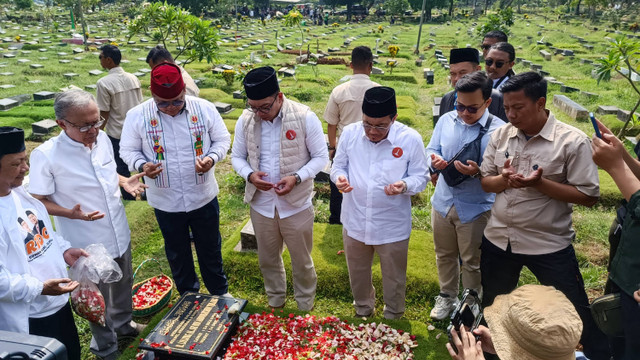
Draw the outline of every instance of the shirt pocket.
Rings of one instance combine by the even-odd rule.
[[[558,183],[566,183],[566,176],[565,163],[560,160],[552,160],[550,161],[539,161],[538,164],[543,170],[542,176],[545,178]]]

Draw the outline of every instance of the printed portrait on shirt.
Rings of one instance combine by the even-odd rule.
[[[19,223],[21,232],[24,236],[25,251],[29,262],[43,255],[52,244],[52,240],[49,235],[48,231],[43,220],[41,220],[36,210],[34,209],[17,209],[17,222]]]

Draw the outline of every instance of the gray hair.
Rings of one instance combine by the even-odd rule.
[[[54,108],[56,119],[66,119],[67,114],[74,109],[81,108],[96,102],[95,97],[89,92],[79,89],[73,89],[61,93],[56,96],[54,103]]]

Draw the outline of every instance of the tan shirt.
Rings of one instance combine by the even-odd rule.
[[[184,68],[180,67],[181,71],[181,74],[186,87],[186,94],[192,96],[199,97],[199,89],[192,78],[189,74]]]
[[[527,141],[524,133],[508,123],[494,132],[484,154],[481,169],[482,177],[500,175],[505,162],[509,158],[517,172],[526,176],[532,172],[535,164],[543,169],[543,177],[553,181],[574,186],[579,191],[587,196],[599,197],[599,179],[596,165],[592,162],[592,153],[589,138],[581,131],[557,120],[550,112],[548,120],[538,135]],[[572,225],[572,204],[554,199],[533,188],[509,188],[497,194],[484,234],[489,241],[505,251],[510,242],[513,253],[532,255],[549,254],[563,249],[569,246],[575,235]]]
[[[126,72],[119,66],[109,70],[108,75],[98,80],[96,94],[97,104],[100,111],[108,111],[109,113],[105,129],[106,133],[111,137],[120,139],[126,114],[129,110],[143,101],[140,82],[135,75]]]
[[[371,81],[369,76],[364,74],[357,74],[352,76],[351,80],[334,88],[331,94],[324,113],[324,119],[329,124],[338,126],[337,134],[338,138],[345,126],[362,120],[362,106],[364,94],[370,87],[381,86],[377,83]]]

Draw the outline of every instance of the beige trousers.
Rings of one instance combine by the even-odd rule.
[[[406,276],[409,239],[381,245],[367,245],[362,242],[348,236],[346,230],[343,228],[343,243],[346,256],[351,288],[354,299],[354,305],[356,312],[356,316],[369,316],[375,310],[375,289],[372,282],[372,267],[375,252],[379,255],[383,283],[384,317],[388,319],[396,319],[403,316],[405,309]]]
[[[432,209],[432,225],[437,267],[441,293],[446,294],[452,297],[457,297],[459,292],[460,272],[462,272],[462,284],[464,288],[473,288],[481,295],[480,250],[483,233],[490,215],[490,211],[483,213],[472,222],[463,224],[460,220],[455,206],[452,206],[446,217],[442,217],[436,210]],[[462,271],[460,269],[460,258],[462,262]]]
[[[314,210],[312,206],[294,215],[281,220],[276,209],[275,218],[268,218],[251,209],[250,214],[256,237],[258,248],[259,264],[264,280],[264,285],[268,298],[269,306],[280,307],[284,305],[286,300],[286,275],[282,258],[283,244],[285,244],[290,254],[292,267],[294,290],[294,296],[299,309],[303,311],[309,311],[313,308],[317,282],[317,278],[311,253],[313,245],[313,232]]]

